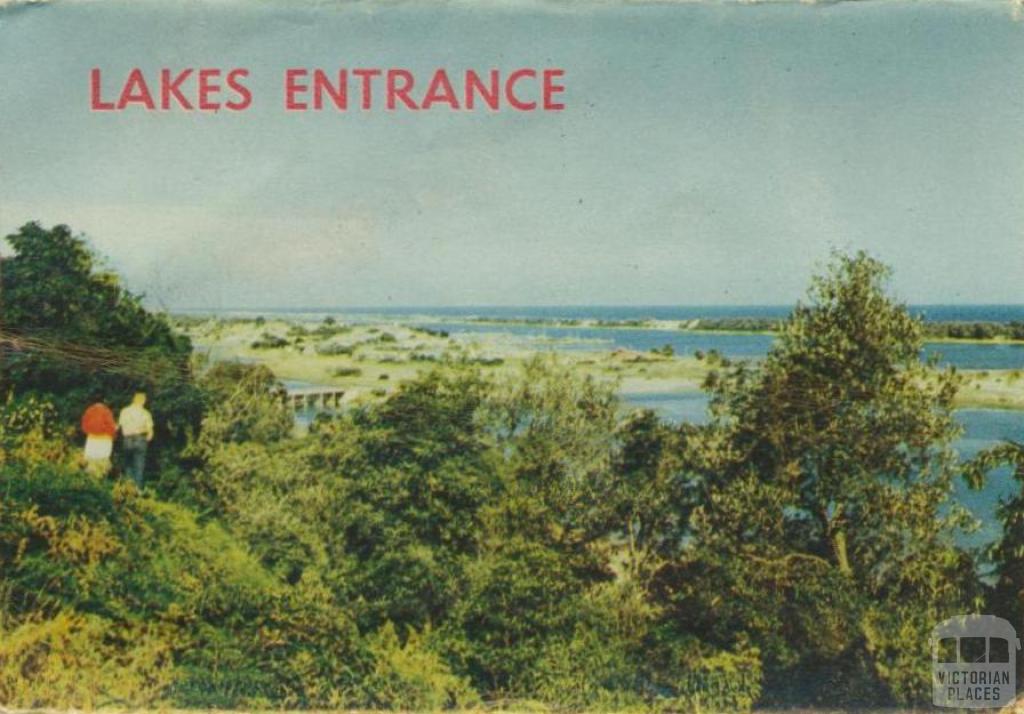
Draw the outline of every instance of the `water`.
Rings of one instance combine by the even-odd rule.
[[[484,324],[465,321],[473,318],[565,320],[682,320],[731,317],[782,318],[790,312],[790,306],[589,306],[585,307],[510,307],[366,308],[218,311],[220,315],[246,317],[279,314],[306,320],[320,320],[329,315],[352,322],[386,321],[407,323],[446,331],[458,340],[471,341],[489,334],[521,343],[524,348],[540,350],[576,350],[607,351],[617,349],[645,351],[668,344],[681,356],[713,350],[733,359],[756,359],[768,353],[774,338],[769,335],[747,333],[729,334],[672,330],[577,327],[557,327],[540,324]],[[1024,442],[1024,412],[974,409],[956,412],[966,431],[956,445],[963,459],[970,458],[984,448],[1009,439]],[[922,357],[939,354],[941,363],[964,369],[1024,369],[1024,345],[992,343],[928,343]],[[957,499],[982,522],[981,530],[962,539],[963,545],[982,546],[999,538],[1000,526],[995,514],[998,503],[1018,489],[1007,468],[992,473],[983,491],[970,491],[962,482],[957,484]],[[910,307],[911,311],[929,321],[1024,322],[1024,305],[935,305]],[[623,394],[628,403],[654,409],[668,420],[705,423],[707,399],[702,393]],[[300,420],[309,420],[311,414],[301,414]]]

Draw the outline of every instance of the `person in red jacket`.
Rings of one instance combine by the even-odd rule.
[[[81,427],[86,436],[84,455],[87,470],[94,475],[102,476],[108,473],[111,467],[111,458],[114,438],[117,432],[117,428],[113,413],[98,396],[82,415]]]

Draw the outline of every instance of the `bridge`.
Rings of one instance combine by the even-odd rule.
[[[288,387],[283,390],[283,398],[286,404],[295,411],[314,410],[330,410],[339,408],[345,392],[342,388],[327,386],[305,386],[301,387]]]

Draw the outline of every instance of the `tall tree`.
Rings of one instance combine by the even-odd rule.
[[[884,291],[889,269],[863,252],[853,256],[837,256],[828,273],[814,280],[807,304],[798,305],[763,363],[729,366],[709,378],[714,421],[705,433],[704,477],[710,485],[708,500],[693,517],[695,546],[674,579],[682,578],[686,617],[713,639],[753,638],[775,670],[814,672],[826,663],[843,682],[819,680],[828,688],[817,693],[835,702],[846,693],[862,702],[867,695],[911,702],[927,694],[928,630],[945,616],[960,611],[973,582],[971,563],[953,546],[952,533],[967,522],[967,514],[947,501],[960,468],[952,443],[960,431],[951,411],[959,377],[921,362],[922,325]]]
[[[186,426],[195,424],[199,414],[198,392],[193,388],[189,364],[191,348],[188,338],[175,334],[167,320],[144,309],[140,298],[123,288],[114,272],[104,271],[83,237],[73,234],[69,227],[60,225],[47,229],[33,221],[5,238],[15,253],[3,261],[3,291],[0,295],[0,327],[3,331],[4,348],[0,387],[4,393],[44,395],[52,399],[67,421],[72,421],[97,390],[113,403],[125,402],[135,388],[149,391],[161,436],[181,437]]]

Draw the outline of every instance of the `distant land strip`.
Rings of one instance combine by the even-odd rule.
[[[736,317],[714,318],[698,318],[683,320],[629,319],[617,320],[576,318],[512,317],[488,317],[445,318],[445,322],[465,322],[482,324],[621,329],[654,329],[717,332],[774,334],[779,331],[785,320],[774,318],[752,318]],[[923,335],[929,340],[996,341],[1024,342],[1024,322],[1018,321],[1003,322],[989,321],[923,321]]]

